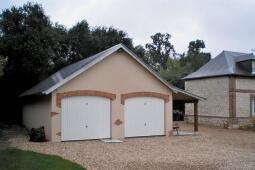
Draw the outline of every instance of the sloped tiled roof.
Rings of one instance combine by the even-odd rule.
[[[150,72],[158,79],[170,89],[175,93],[175,95],[180,93],[180,96],[186,100],[194,99],[197,100],[204,100],[206,99],[173,86],[167,82],[148,66],[141,60],[131,51],[122,44],[118,44],[104,51],[87,58],[68,66],[63,68],[57,72],[53,74],[41,82],[30,89],[21,94],[19,97],[25,96],[36,95],[48,94],[67,82],[85,71],[94,65],[115,52],[121,49],[125,51],[146,69]]]
[[[251,53],[249,54],[236,52],[224,51],[221,53],[213,59],[196,71],[183,78],[184,80],[195,79],[211,77],[216,77],[220,76],[231,75],[248,76],[255,77],[255,75],[245,69],[238,64],[238,62],[241,62],[249,60],[255,60],[255,56]]]

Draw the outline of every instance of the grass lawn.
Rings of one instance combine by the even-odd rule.
[[[42,154],[34,152],[28,151],[24,151],[17,149],[5,149],[7,150],[0,151],[0,169],[3,170],[18,170],[16,169],[23,170],[49,170],[47,169],[54,170],[84,170],[85,168],[76,163],[69,161],[58,156]]]

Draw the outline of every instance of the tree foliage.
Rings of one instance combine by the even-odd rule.
[[[5,60],[4,60],[3,56],[0,56],[0,78],[3,74],[3,69],[5,64]]]
[[[165,70],[167,68],[166,64],[169,58],[175,56],[175,52],[174,47],[170,42],[171,35],[167,33],[166,34],[158,33],[154,34],[156,35],[151,36],[151,38],[153,42],[151,43],[146,44],[146,46],[145,46],[149,53],[151,60],[150,66],[155,70],[157,71],[161,68],[163,68]]]
[[[175,58],[174,59],[170,58],[169,58],[166,64],[167,69],[160,69],[158,73],[159,73],[159,75],[163,77],[166,81],[173,85],[182,89],[184,89],[184,80],[181,79],[186,76],[192,72],[194,72],[193,71],[192,67],[190,63],[186,63],[186,65],[185,66],[181,66],[179,60]]]
[[[201,49],[205,48],[205,44],[203,40],[199,40],[197,39],[196,41],[192,41],[189,43],[188,50],[188,54],[199,54],[201,51]]]
[[[159,71],[159,74],[168,81],[168,82],[177,87],[184,89],[184,82],[182,78],[195,71],[201,67],[208,62],[211,58],[211,57],[210,53],[205,53],[200,51],[204,48],[205,48],[205,44],[204,41],[200,40],[195,40],[197,41],[191,41],[189,44],[188,48],[187,55],[185,53],[181,54],[179,54],[179,58],[168,58],[168,60],[166,64],[166,69],[161,68]]]
[[[180,62],[183,67],[186,63],[191,63],[191,65],[195,72],[197,70],[205,64],[211,60],[211,54],[209,53],[201,52],[201,50],[205,48],[205,44],[203,40],[195,40],[197,41],[192,41],[189,43],[187,55],[184,54],[180,56]]]
[[[151,60],[149,52],[141,45],[137,45],[133,50],[136,55],[144,62],[148,65],[152,65],[150,64],[151,62]]]
[[[67,31],[64,26],[57,23],[53,24],[45,14],[42,6],[36,3],[29,2],[22,7],[16,7],[14,6],[10,9],[3,10],[0,20],[0,55],[4,57],[6,61],[5,66],[3,69],[4,76],[15,82],[22,81],[19,83],[21,87],[19,91],[20,93],[42,80],[54,72],[69,64],[73,63],[102,51],[114,45],[121,43],[125,44],[128,48],[133,49],[132,39],[128,37],[126,32],[110,27],[96,27],[91,29],[88,23],[84,20],[78,23]],[[22,80],[19,80],[15,77],[18,77]]]
[[[106,28],[108,27],[100,27],[100,26],[92,29],[92,33],[94,46],[98,49],[98,52],[109,48],[117,44],[121,43],[128,47],[129,49],[133,50],[133,43],[131,38],[129,38],[127,33],[121,30],[116,29],[112,27]]]
[[[86,20],[82,20],[84,21],[79,22],[73,27],[69,30],[68,35],[70,46],[70,55],[68,60],[70,64],[80,60],[91,56],[95,54],[105,50],[117,44],[122,43],[128,47],[128,48],[133,49],[133,46],[132,39],[127,36],[129,35],[125,32],[117,29],[115,29],[112,27],[106,28],[108,27],[95,27],[91,29],[90,29],[89,25]]]
[[[5,64],[4,62],[3,75],[0,81],[0,88],[1,94],[5,99],[3,106],[14,109],[13,105],[16,101],[17,97],[20,93],[34,85],[48,76],[53,70],[61,67],[60,61],[63,63],[69,48],[66,45],[66,30],[61,25],[53,25],[45,14],[43,8],[38,4],[29,2],[22,7],[17,7],[13,6],[12,8],[4,10],[0,16],[0,56],[4,57]]]
[[[18,77],[22,77],[23,81],[22,82],[26,79],[26,83],[31,85],[45,78],[58,63],[61,59],[61,57],[66,56],[68,49],[65,45],[66,43],[65,37],[66,31],[63,27],[56,25],[56,27],[52,26],[48,17],[44,13],[43,9],[40,5],[31,3],[30,2],[21,7],[18,8],[14,6],[10,10],[6,9],[1,16],[0,21],[0,28],[1,32],[0,43],[0,54],[6,59],[6,63],[5,67],[3,71],[5,76],[14,75],[16,80]],[[23,90],[26,88],[24,86]]]
[[[80,22],[79,22],[68,31],[68,35],[70,48],[69,55],[69,62],[73,63],[91,55],[94,52],[91,52],[92,49],[90,48],[92,43],[92,39],[90,35],[90,31],[89,24],[84,20]]]

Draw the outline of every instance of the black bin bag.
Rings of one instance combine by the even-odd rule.
[[[30,137],[29,141],[34,142],[45,142],[46,140],[45,132],[44,127],[45,126],[42,126],[38,128],[32,128],[30,134],[29,132]]]

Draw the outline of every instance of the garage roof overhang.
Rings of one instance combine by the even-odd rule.
[[[202,101],[206,100],[206,98],[199,96],[196,95],[182,89],[180,89],[176,87],[173,88],[175,88],[177,92],[173,92],[173,100],[176,101],[182,101],[186,103],[197,103],[199,100]]]

